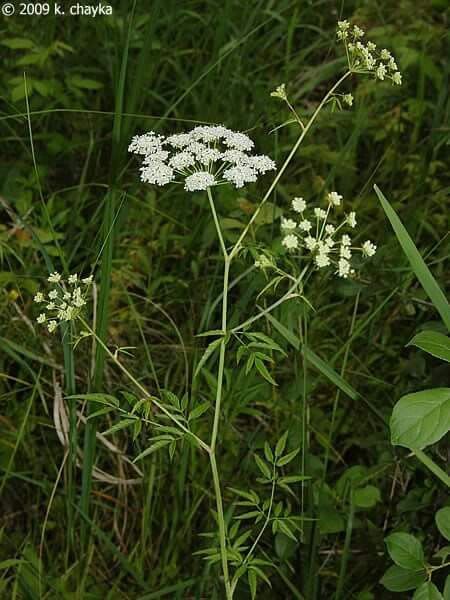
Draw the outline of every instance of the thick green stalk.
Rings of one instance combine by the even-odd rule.
[[[210,188],[208,188],[207,193],[218,237],[224,258],[224,266],[221,325],[224,336],[220,344],[219,357],[219,362],[213,424],[209,452],[216,502],[217,516],[219,532],[219,539],[222,567],[226,596],[227,600],[231,600],[233,596],[230,579],[228,565],[226,531],[220,479],[215,455],[220,421],[225,356],[226,352],[227,313],[229,278],[231,260],[227,252]]]

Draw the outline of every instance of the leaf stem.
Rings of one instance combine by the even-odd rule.
[[[191,431],[157,400],[146,389],[128,370],[117,358],[110,350],[103,341],[92,329],[84,319],[79,318],[83,325],[94,337],[99,345],[101,346],[105,352],[136,387],[147,397],[151,398],[152,402],[160,410],[182,430],[193,438],[194,438],[198,445],[207,452],[210,453],[210,448],[207,444]]]
[[[341,84],[345,79],[351,75],[351,71],[347,71],[330,89],[324,97],[303,129],[292,149],[263,198],[261,202],[253,214],[234,246],[229,255],[231,259],[238,253],[244,239],[248,233],[252,225],[258,216],[262,208],[272,193],[304,139],[317,117],[323,107],[334,92]]]

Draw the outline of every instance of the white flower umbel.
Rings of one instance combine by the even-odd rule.
[[[40,304],[46,301],[45,311],[40,313],[36,320],[38,324],[46,324],[49,332],[53,333],[57,328],[60,323],[65,322],[74,321],[80,314],[82,309],[86,304],[86,297],[90,286],[93,280],[92,275],[88,277],[80,279],[77,274],[73,274],[69,275],[66,282],[59,273],[54,272],[48,277],[48,281],[56,285],[56,287],[49,291],[47,296],[42,292],[38,292],[34,297],[34,302]]]
[[[251,155],[255,143],[244,133],[232,131],[222,126],[199,126],[188,132],[167,137],[151,132],[135,136],[129,147],[130,152],[143,156],[141,171],[141,181],[155,185],[163,186],[171,182],[183,183],[186,190],[191,192],[204,190],[220,184],[230,184],[239,189],[248,183],[256,181],[259,176],[275,168],[275,163],[266,155]]]
[[[365,34],[363,30],[357,26],[351,27],[348,21],[339,21],[337,28],[337,38],[343,42],[345,47],[348,62],[349,70],[355,73],[370,74],[376,79],[383,81],[389,78],[395,85],[401,85],[402,79],[395,60],[391,54],[387,49],[377,50],[376,44],[370,41],[365,44],[361,41]],[[350,107],[354,99],[350,93],[344,100]]]
[[[338,192],[332,191],[326,195],[326,209],[308,204],[308,209],[306,209],[306,203],[302,204],[301,219],[297,224],[292,218],[282,218],[281,228],[284,235],[282,245],[291,253],[298,254],[301,259],[310,259],[312,266],[320,270],[333,266],[337,275],[342,278],[348,278],[356,273],[351,261],[354,252],[359,252],[364,257],[370,257],[374,255],[376,250],[376,245],[368,239],[361,247],[354,247],[349,234],[341,231],[346,228],[353,229],[357,226],[356,215],[353,210],[338,223],[329,221],[334,220],[334,212],[341,206],[343,198]],[[295,212],[299,212],[296,208],[294,199],[291,206]],[[290,227],[285,227],[288,222]],[[291,226],[296,223],[296,227]]]

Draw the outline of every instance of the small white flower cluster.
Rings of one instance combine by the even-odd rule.
[[[285,248],[291,251],[303,249],[307,255],[311,256],[314,266],[319,269],[333,265],[336,269],[336,273],[339,277],[346,278],[355,274],[351,261],[353,252],[361,252],[364,257],[372,257],[376,251],[376,245],[368,240],[360,247],[353,247],[349,233],[341,233],[344,228],[354,229],[357,224],[355,211],[348,213],[340,224],[336,225],[330,222],[330,216],[333,210],[342,205],[342,196],[333,191],[327,194],[327,206],[326,210],[320,207],[308,208],[303,198],[293,198],[292,203],[292,209],[299,215],[296,220],[289,218],[282,218],[281,226],[284,236],[281,242]]]
[[[256,181],[258,176],[276,168],[275,163],[266,155],[250,155],[255,143],[246,134],[234,132],[222,126],[199,126],[186,133],[177,134],[167,137],[151,132],[141,135],[134,136],[129,147],[130,152],[143,156],[143,165],[141,169],[141,180],[146,183],[163,186],[173,181],[182,181],[186,191],[197,191],[221,184],[231,183],[237,188],[241,188],[247,183]]]
[[[47,328],[50,333],[54,332],[60,322],[66,322],[74,320],[80,313],[81,309],[86,305],[86,295],[89,287],[93,280],[93,275],[80,279],[77,274],[69,275],[66,283],[58,272],[53,272],[48,278],[48,282],[57,285],[49,292],[47,297],[41,292],[37,292],[34,298],[34,303],[45,305],[45,310],[39,314],[36,320],[40,324],[47,323]]]
[[[338,39],[344,42],[346,50],[350,70],[360,73],[370,73],[380,80],[390,79],[394,84],[401,85],[402,81],[402,77],[394,58],[387,49],[377,50],[377,45],[370,41],[365,44],[360,41],[366,33],[357,26],[351,27],[349,21],[338,21],[337,32]]]

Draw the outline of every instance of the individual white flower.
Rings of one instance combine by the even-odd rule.
[[[137,135],[133,137],[128,149],[129,151],[133,153],[145,155],[152,154],[160,150],[162,146],[163,137],[154,133],[155,132],[151,132],[141,135]]]
[[[381,80],[384,80],[387,72],[386,66],[383,64],[381,62],[377,68],[376,73],[377,78]]]
[[[317,244],[317,239],[311,236],[307,236],[304,241],[307,249],[311,251],[312,251],[316,248]]]
[[[316,255],[315,260],[315,262],[318,268],[323,268],[330,265],[331,262],[329,256],[325,253],[320,252]]]
[[[186,151],[182,151],[172,157],[169,161],[169,166],[175,170],[181,170],[185,169],[194,165],[196,160],[194,155]]]
[[[349,235],[347,234],[343,234],[341,238],[341,244],[344,246],[350,246],[351,244],[351,239]]]
[[[58,296],[58,291],[56,290],[51,290],[48,295],[51,300],[53,300],[57,298]]]
[[[364,37],[365,33],[362,29],[357,26],[354,26],[353,30],[353,34],[355,38],[360,38]]]
[[[346,220],[347,224],[352,228],[355,228],[357,223],[356,218],[356,213],[353,211],[349,213]]]
[[[325,228],[325,232],[330,236],[333,235],[336,229],[334,225],[330,224],[327,224]]]
[[[46,317],[45,313],[40,313],[36,320],[37,322],[37,323],[41,324],[45,322],[46,321]]]
[[[199,171],[188,176],[185,180],[185,189],[188,191],[196,191],[205,190],[209,187],[214,186],[216,183],[214,176],[210,173],[206,171]]]
[[[43,294],[44,293],[38,292],[34,297],[34,302],[39,303],[40,303],[44,302],[45,298]]]
[[[244,186],[248,182],[253,182],[257,180],[257,175],[255,170],[248,166],[243,164],[241,165],[237,165],[228,169],[223,172],[223,179],[230,182],[234,184],[236,188],[240,188]]]
[[[354,99],[352,94],[350,93],[346,94],[344,94],[343,98],[343,102],[349,106],[351,107],[353,104]]]
[[[340,257],[347,260],[350,260],[352,256],[352,254],[351,250],[349,246],[345,246],[341,245],[340,248]]]
[[[327,197],[329,203],[335,206],[339,206],[341,203],[343,197],[336,192],[334,191],[328,194]]]
[[[331,250],[335,244],[335,242],[332,237],[329,237],[325,239],[323,243],[325,244],[325,246]]]
[[[299,213],[303,213],[306,208],[306,203],[302,197],[295,197],[292,201],[292,206],[293,210]]]
[[[253,168],[259,173],[264,174],[268,171],[276,169],[276,163],[266,155],[258,155],[254,156],[247,156],[246,163]]]
[[[400,73],[398,71],[394,73],[392,77],[393,82],[397,85],[401,85],[402,83],[402,77]]]
[[[288,235],[284,237],[282,241],[282,245],[286,247],[288,249],[294,249],[298,248],[298,238],[293,234],[288,234]]]
[[[65,292],[63,296],[63,299],[66,300],[66,301],[71,299],[71,294],[69,292]]]
[[[368,41],[366,46],[368,51],[370,52],[374,52],[376,49],[376,44],[370,41]]]
[[[312,227],[312,223],[308,220],[306,218],[299,223],[299,229],[303,231],[308,232],[310,231]]]
[[[48,331],[51,333],[55,331],[57,327],[57,322],[58,321],[52,320],[48,322],[47,327]]]
[[[362,248],[363,254],[368,257],[369,257],[373,256],[376,252],[376,248],[377,248],[375,244],[369,240],[367,240],[367,241],[363,243]]]
[[[390,60],[392,57],[391,53],[385,48],[383,49],[382,49],[380,54],[380,58],[384,60]]]
[[[82,283],[87,284],[87,285],[92,283],[93,279],[93,275],[91,275],[89,276],[81,279]]]
[[[254,263],[255,267],[263,269],[269,268],[274,266],[271,260],[264,254],[260,254]]]
[[[287,100],[287,98],[286,87],[284,83],[280,85],[275,89],[275,90],[270,93],[270,96],[273,97],[279,98],[283,100]]]
[[[240,132],[235,132],[229,131],[224,138],[224,144],[229,147],[233,148],[237,150],[246,151],[250,151],[254,147],[254,143],[247,135]]]
[[[161,161],[154,161],[145,166],[141,168],[141,180],[144,182],[157,185],[159,186],[163,186],[170,182],[174,180],[174,170],[163,162]]]
[[[327,216],[327,212],[323,209],[318,207],[314,209],[314,215],[319,219],[325,219]]]
[[[297,226],[296,222],[292,219],[288,219],[282,218],[281,223],[281,228],[287,230],[292,230],[296,228]]]
[[[341,258],[338,262],[338,273],[339,277],[346,278],[349,276],[350,272],[350,263],[347,259]]]
[[[50,310],[54,310],[56,308],[56,304],[53,302],[51,302],[46,305],[46,309],[52,311]]]
[[[59,283],[61,280],[61,276],[59,273],[55,272],[53,273],[51,273],[47,280],[52,283]]]

